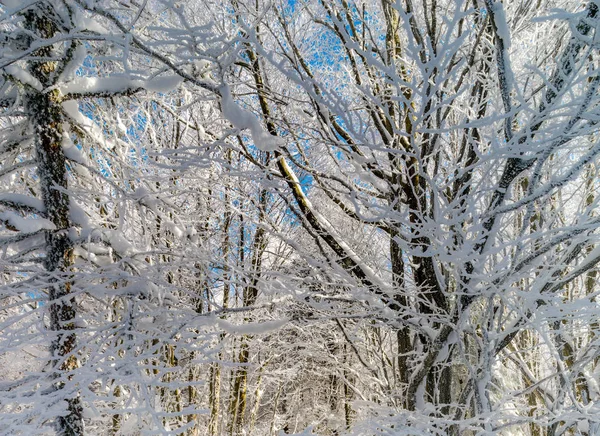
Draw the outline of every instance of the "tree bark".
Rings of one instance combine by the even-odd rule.
[[[31,90],[26,97],[26,109],[31,118],[34,134],[41,193],[46,216],[56,228],[46,233],[46,254],[44,265],[49,277],[48,295],[49,299],[48,309],[50,322],[49,328],[56,333],[51,345],[52,359],[56,389],[63,390],[68,411],[66,415],[57,417],[55,423],[57,431],[60,435],[71,436],[83,435],[84,427],[81,402],[76,388],[68,384],[72,376],[68,374],[80,366],[76,356],[77,340],[75,329],[76,305],[70,278],[70,271],[74,261],[73,246],[68,234],[71,224],[69,216],[69,203],[66,159],[62,148],[63,128],[63,120],[58,91],[38,92]],[[54,11],[51,5],[45,2],[27,10],[24,14],[26,28],[42,40],[54,37],[57,32],[57,26],[53,19]],[[34,54],[38,60],[29,63],[29,73],[38,80],[45,89],[53,85],[57,76],[57,62],[46,60],[53,56],[51,45],[37,49]]]

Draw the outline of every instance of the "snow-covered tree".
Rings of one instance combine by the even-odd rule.
[[[321,245],[321,255],[311,259],[345,271],[339,293],[357,300],[350,310],[356,315],[369,311],[372,320],[392,331],[380,345],[386,355],[368,375],[386,387],[376,400],[396,415],[389,425],[411,428],[410,433],[432,428],[457,434],[470,427],[495,432],[528,422],[551,433],[571,428],[591,428],[598,423],[588,409],[594,402],[596,365],[595,296],[580,283],[597,266],[595,199],[585,193],[597,158],[598,70],[594,41],[598,17],[598,3],[577,4],[438,1],[328,2],[310,1],[272,6],[235,2],[240,32],[245,36],[241,78],[235,92],[246,96],[242,103],[253,109],[272,138],[264,139],[250,120],[226,106],[224,113],[236,126],[250,130],[257,147],[272,151],[278,166],[261,166],[280,183],[276,191],[289,198],[306,231]],[[386,241],[387,253],[373,256],[364,248],[361,235],[375,228],[371,241]],[[509,376],[515,371],[525,373],[523,381]]]
[[[205,1],[52,0],[25,2],[2,0],[0,195],[2,288],[0,360],[23,359],[28,364],[12,363],[0,386],[0,425],[14,434],[56,430],[60,434],[267,434],[309,432],[320,434],[596,434],[598,430],[598,261],[598,86],[598,1],[391,0]]]
[[[171,282],[180,262],[170,256],[180,240],[193,239],[194,229],[176,216],[172,170],[155,168],[157,150],[166,148],[167,139],[184,142],[184,132],[168,139],[158,114],[167,113],[172,126],[182,126],[154,100],[159,96],[163,105],[169,106],[174,100],[167,94],[183,80],[148,53],[130,53],[132,42],[109,17],[85,9],[78,1],[4,2],[1,41],[2,119],[0,217],[2,225],[2,356],[9,370],[2,386],[2,429],[11,428],[11,434],[34,434],[53,425],[59,434],[78,435],[86,433],[84,420],[92,433],[108,428],[118,431],[129,409],[148,408],[148,412],[135,414],[131,429],[147,420],[162,426],[154,396],[163,380],[159,378],[148,383],[142,364],[156,367],[150,374],[171,363],[162,355],[172,344],[166,338],[172,318],[165,318],[165,310],[176,294]],[[158,317],[166,324],[154,330],[150,323]]]

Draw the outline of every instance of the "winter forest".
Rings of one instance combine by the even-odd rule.
[[[600,0],[0,0],[0,435],[121,436],[148,435],[226,436],[337,435],[496,435],[517,436],[600,435]]]

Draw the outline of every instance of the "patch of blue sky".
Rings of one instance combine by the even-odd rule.
[[[316,43],[314,44],[312,52],[308,58],[307,61],[310,65],[319,69],[326,67],[333,67],[338,66],[347,59],[346,53],[343,45],[339,38],[330,30],[325,30],[316,37]]]
[[[289,164],[296,174],[303,192],[308,195],[313,186],[314,182],[314,178],[310,173],[305,171],[298,167],[291,161]]]
[[[38,307],[42,307],[46,304],[45,299],[43,296],[43,294],[36,290],[31,290],[33,291],[29,291],[25,294],[31,299],[36,301],[31,303]],[[23,308],[24,312],[27,309]]]
[[[296,6],[298,2],[297,0],[287,0],[287,7],[291,12],[295,12]]]
[[[32,300],[36,300],[34,302],[30,302],[30,304],[37,304],[38,308],[44,306],[46,298],[43,292],[37,289],[33,289],[26,292],[26,296]],[[17,276],[23,279],[27,279],[31,276],[29,273],[17,271]],[[24,306],[22,306],[22,313],[29,310]]]
[[[137,105],[128,100],[116,100],[121,104],[117,104],[117,110],[122,120],[125,120],[125,134],[118,134],[113,127],[105,122],[99,112],[115,110],[113,105],[109,106],[105,99],[93,99],[95,100],[83,101],[79,104],[79,111],[89,119],[98,127],[102,130],[106,137],[120,141],[125,144],[130,144],[127,150],[127,157],[132,165],[136,167],[140,167],[147,162],[149,157],[147,149],[142,145],[142,141],[144,134],[148,127],[148,118],[145,112]],[[101,146],[93,145],[88,149],[92,158],[98,165],[100,173],[106,177],[112,177],[112,161],[115,157],[111,155],[112,151],[104,151]],[[77,148],[82,149],[82,145],[75,134],[72,139]],[[155,104],[154,110],[158,109]],[[86,73],[90,73],[89,69]],[[79,74],[83,74],[82,70]]]
[[[98,61],[92,55],[88,54],[85,57],[81,66],[75,71],[75,75],[79,77],[93,77],[98,75]],[[93,48],[89,42],[84,42],[85,49],[89,51],[90,48]]]

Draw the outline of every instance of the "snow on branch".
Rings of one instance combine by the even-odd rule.
[[[16,209],[20,209],[25,210],[29,212],[40,213],[45,213],[45,208],[42,200],[36,198],[21,194],[13,193],[0,193],[0,205],[2,205]]]
[[[240,107],[233,99],[229,86],[225,84],[218,89],[221,96],[221,105],[223,114],[227,120],[231,122],[236,129],[242,130],[249,129],[255,146],[264,152],[278,150],[283,144],[283,140],[279,137],[272,135],[264,129],[257,117],[250,112]]]
[[[4,222],[8,228],[14,231],[19,231],[27,233],[34,233],[43,230],[55,230],[56,226],[50,221],[44,218],[37,218],[27,219],[16,213],[11,211],[7,211],[3,212],[0,212],[0,222]]]
[[[169,76],[157,77],[148,80],[134,79],[123,77],[108,77],[104,78],[94,77],[86,77],[78,78],[57,87],[63,96],[63,100],[71,100],[96,97],[103,98],[107,98],[117,96],[130,96],[141,91],[147,91],[155,93],[167,93],[177,88],[183,80],[180,76],[174,75]]]

